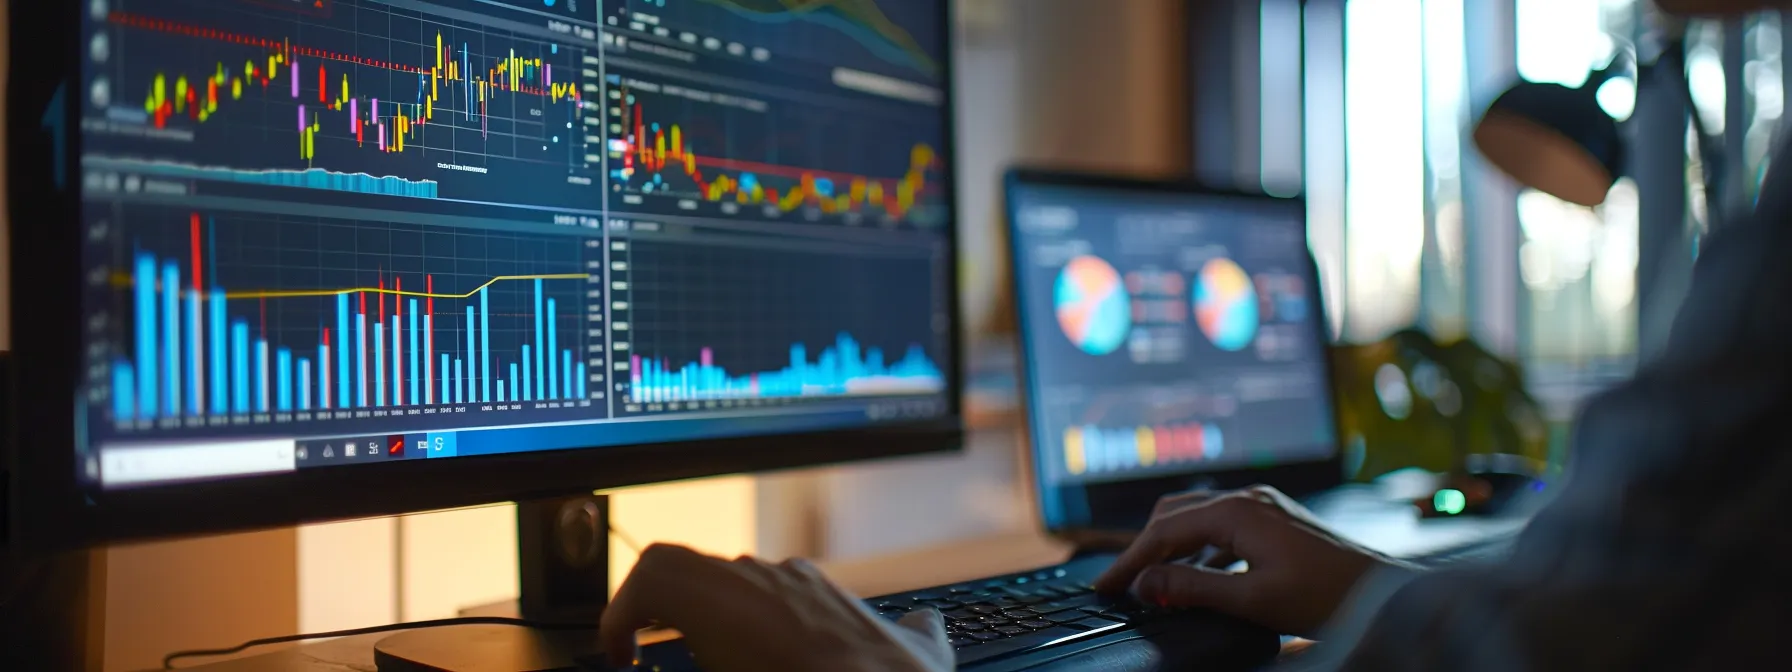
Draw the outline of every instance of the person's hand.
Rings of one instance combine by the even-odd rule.
[[[1283,633],[1308,635],[1320,629],[1361,578],[1375,567],[1400,563],[1331,534],[1305,509],[1272,487],[1258,486],[1240,491],[1175,495],[1162,500],[1145,530],[1094,585],[1105,594],[1129,592],[1143,602],[1165,606],[1208,608],[1231,614]],[[1202,553],[1212,546],[1214,554],[1200,564],[1166,564]],[[1243,559],[1249,569],[1234,573],[1223,569]]]
[[[679,630],[696,661],[707,672],[774,669],[843,671],[946,672],[954,668],[954,657],[940,614],[930,608],[909,613],[900,622],[890,623],[835,585],[805,560],[793,560],[774,565],[747,556],[731,561],[704,555],[682,547],[656,544],[647,548],[603,613],[600,629],[601,643],[614,667],[622,668],[634,663],[637,631],[654,623]]]

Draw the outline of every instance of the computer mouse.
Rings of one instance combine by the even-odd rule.
[[[1507,471],[1488,471],[1453,477],[1428,497],[1415,500],[1414,504],[1425,518],[1499,515],[1509,510],[1514,503],[1544,492],[1547,486],[1545,481],[1529,474]]]

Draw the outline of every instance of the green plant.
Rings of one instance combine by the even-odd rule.
[[[1415,467],[1435,472],[1465,473],[1468,456],[1501,454],[1517,457],[1540,473],[1548,462],[1549,434],[1538,402],[1526,391],[1521,370],[1467,338],[1442,345],[1422,330],[1410,327],[1376,343],[1334,346],[1331,351],[1348,476],[1363,482],[1398,469]]]

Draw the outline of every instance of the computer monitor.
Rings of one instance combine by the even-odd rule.
[[[1027,413],[1038,506],[1048,530],[1137,529],[1161,495],[1200,487],[1227,488],[1265,482],[1299,494],[1339,483],[1337,429],[1318,280],[1306,243],[1303,201],[1180,185],[1071,174],[1020,171],[1009,174],[1007,185]]]
[[[86,0],[15,4],[9,132],[18,449],[11,460],[11,542],[47,547],[449,507],[691,477],[949,449],[959,440],[949,14],[946,0],[794,4],[756,0]]]

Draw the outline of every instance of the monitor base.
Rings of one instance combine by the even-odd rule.
[[[609,523],[610,501],[606,495],[584,495],[518,502],[517,509],[520,592],[517,615],[531,621],[562,623],[591,623],[590,630],[543,630],[503,625],[456,626],[403,632],[380,640],[375,647],[375,663],[380,672],[467,672],[581,669],[581,664],[598,658],[596,626],[609,597]]]
[[[381,640],[375,645],[374,657],[377,670],[381,672],[530,672],[540,670],[586,669],[597,670],[608,669],[594,662],[601,660],[596,631],[546,631],[510,626],[483,625],[479,626],[457,626],[400,633]]]

